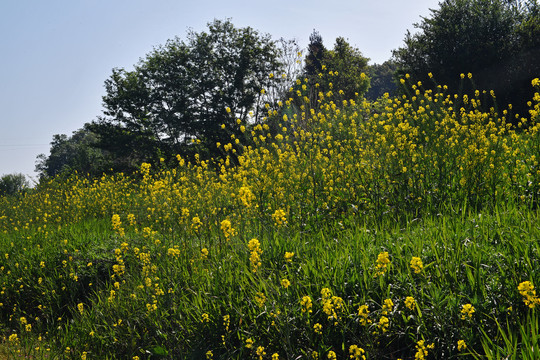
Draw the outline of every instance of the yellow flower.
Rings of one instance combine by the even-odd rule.
[[[471,304],[466,304],[462,306],[461,314],[462,312],[461,318],[462,320],[471,319],[475,310],[474,306]]]
[[[366,326],[371,323],[371,320],[368,319],[369,313],[368,305],[361,305],[360,307],[359,305],[358,311],[359,321],[361,325]]]
[[[265,293],[259,292],[255,294],[255,300],[256,304],[260,307],[263,307],[266,301],[266,298],[264,294]]]
[[[466,349],[467,347],[466,342],[463,340],[458,340],[457,345],[458,351],[461,351]]]
[[[245,343],[246,343],[245,347],[249,349],[251,349],[253,347],[253,343],[254,343],[252,339],[251,338],[247,338]]]
[[[192,222],[191,227],[195,232],[198,232],[202,225],[201,219],[197,216],[196,216],[192,218]]]
[[[206,323],[208,323],[210,321],[209,316],[207,313],[203,313],[201,317],[201,322]]]
[[[378,326],[381,330],[383,333],[387,331],[389,327],[389,319],[385,316],[381,316],[380,320],[379,318],[379,322]]]
[[[349,348],[349,350],[350,358],[356,360],[366,360],[365,353],[365,351],[361,348],[356,345],[351,345]]]
[[[281,280],[281,284],[284,289],[285,287],[285,289],[289,287],[291,283],[290,282],[289,280],[284,278],[284,279]]]
[[[415,355],[415,360],[423,360],[427,358],[428,354],[428,349],[433,349],[435,344],[431,344],[426,346],[424,340],[420,340],[419,342],[418,340],[416,347],[417,351]]]
[[[206,359],[210,360],[213,359],[213,355],[212,350],[211,352],[210,350],[206,352]]]
[[[262,346],[258,346],[256,351],[257,357],[258,355],[259,360],[262,360],[264,355],[266,355],[265,348]]]
[[[272,360],[279,360],[279,355],[278,353],[274,353],[273,355],[272,353]]]
[[[423,265],[422,260],[418,257],[412,257],[411,261],[410,262],[410,266],[414,271],[414,272],[418,274],[419,273],[423,270]]]
[[[529,307],[534,309],[536,305],[540,305],[540,298],[536,295],[536,291],[532,282],[528,281],[524,281],[518,285],[518,290],[521,295],[522,295],[524,303]]]
[[[378,254],[378,255],[376,263],[376,268],[375,277],[381,275],[383,275],[387,270],[388,265],[390,264],[389,253],[387,252],[382,252]]]
[[[315,323],[313,327],[316,334],[322,334],[322,325],[319,323]]]
[[[337,358],[336,353],[333,351],[329,351],[328,356],[327,356],[329,360],[336,360]]]
[[[285,224],[286,222],[286,214],[284,210],[278,209],[272,215],[272,219],[274,220],[274,224],[277,226],[281,226]]]
[[[223,233],[225,238],[227,241],[230,240],[230,237],[235,235],[235,230],[232,226],[231,222],[228,220],[226,219],[221,222],[221,229]]]
[[[413,297],[409,296],[405,298],[405,305],[408,309],[413,310],[414,310],[415,306],[415,299]]]
[[[382,308],[382,314],[384,315],[386,315],[389,314],[387,313],[392,311],[394,305],[392,300],[390,299],[385,299]]]
[[[248,242],[248,248],[250,251],[250,258],[251,268],[252,272],[256,273],[259,267],[262,265],[260,257],[263,251],[260,248],[260,243],[257,239],[253,239]]]
[[[303,297],[300,301],[300,303],[302,307],[302,313],[312,313],[312,301],[310,297],[311,296],[303,296]]]
[[[532,80],[531,83],[533,87],[540,86],[540,79],[538,78],[536,78]]]
[[[294,252],[285,252],[285,261],[288,262],[292,262],[292,259],[295,254]]]
[[[78,310],[79,310],[80,314],[83,314],[84,310],[84,305],[83,303],[79,303],[77,306]]]

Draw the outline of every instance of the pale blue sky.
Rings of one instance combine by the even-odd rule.
[[[36,156],[41,153],[48,153],[53,134],[70,134],[101,114],[101,97],[105,94],[103,85],[114,67],[130,68],[155,47],[176,36],[184,38],[189,27],[201,32],[212,19],[231,18],[236,27],[250,26],[275,38],[297,39],[302,47],[306,47],[310,33],[315,29],[321,34],[327,47],[332,47],[336,37],[343,36],[374,63],[381,63],[391,57],[391,50],[402,46],[407,29],[414,31],[413,23],[420,22],[422,16],[429,16],[429,8],[438,8],[438,0],[396,0],[274,1],[156,0],[1,0],[0,8],[0,175],[17,172],[36,178],[34,171]]]

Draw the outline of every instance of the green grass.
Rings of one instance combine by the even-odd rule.
[[[289,103],[273,120],[277,134],[266,124],[251,126],[254,147],[246,147],[236,166],[229,161],[237,157],[223,144],[224,160],[187,162],[179,156],[176,166],[142,164],[140,172],[130,177],[118,174],[93,180],[75,175],[43,182],[36,190],[19,197],[0,198],[0,319],[4,354],[16,349],[29,358],[90,359],[271,359],[348,358],[357,345],[361,350],[352,357],[372,359],[449,359],[503,359],[516,354],[525,359],[537,359],[538,313],[540,302],[536,293],[521,294],[517,287],[526,282],[539,287],[540,231],[537,203],[540,192],[538,111],[519,123],[528,125],[526,131],[514,128],[491,110],[483,113],[474,101],[466,105],[445,94],[426,91],[413,100],[385,99],[375,103],[349,101],[339,108],[327,101],[316,108],[296,108]]]

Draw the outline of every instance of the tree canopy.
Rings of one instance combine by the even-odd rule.
[[[315,29],[310,36],[310,42],[308,46],[308,52],[305,58],[303,72],[292,90],[293,93],[300,92],[310,99],[313,105],[321,93],[323,96],[338,99],[353,99],[358,96],[362,96],[367,92],[370,83],[367,75],[369,59],[363,56],[360,50],[352,46],[342,37],[337,37],[333,49],[328,49],[324,46],[322,37]]]
[[[218,142],[225,144],[231,141],[231,134],[238,138],[242,136],[239,123],[253,122],[263,113],[266,90],[282,77],[269,74],[282,74],[283,67],[279,60],[279,51],[274,41],[267,35],[261,35],[250,27],[236,29],[230,21],[216,20],[208,24],[208,30],[198,33],[190,30],[186,41],[176,38],[153,50],[130,71],[123,69],[114,69],[110,78],[105,82],[106,94],[103,98],[104,115],[89,125],[89,129],[99,136],[97,145],[112,154],[116,160],[115,169],[130,168],[143,161],[150,161],[165,155],[186,154],[195,151],[212,151]]]
[[[540,62],[538,62],[540,32],[537,1],[533,0],[526,2],[498,0],[443,0],[437,9],[431,10],[431,15],[414,26],[420,31],[413,35],[409,32],[405,35],[405,46],[392,52],[402,73],[408,73],[416,80],[429,83],[428,73],[432,73],[437,82],[448,85],[454,91],[459,91],[460,73],[472,73],[477,88],[494,90],[500,103],[513,103],[519,106],[528,100],[533,93],[529,82],[540,73]]]
[[[40,177],[53,177],[62,173],[68,173],[72,171],[77,171],[82,174],[99,175],[107,170],[109,163],[105,153],[96,146],[98,140],[98,136],[86,127],[84,127],[74,132],[71,137],[64,134],[57,134],[53,136],[49,156],[42,154],[38,155],[36,163],[36,170],[40,175]]]
[[[18,193],[29,189],[30,185],[24,174],[18,173],[12,174],[7,174],[0,177],[0,196],[12,196]]]

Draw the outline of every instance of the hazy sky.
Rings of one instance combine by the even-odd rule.
[[[53,134],[70,134],[102,113],[101,98],[105,93],[103,85],[114,67],[130,68],[155,47],[176,36],[184,38],[189,27],[198,32],[206,29],[206,24],[214,19],[230,18],[236,27],[250,26],[275,38],[296,39],[304,48],[313,29],[319,31],[326,46],[332,48],[336,37],[343,36],[374,63],[381,63],[391,57],[391,50],[402,46],[406,30],[414,31],[413,23],[421,22],[421,16],[428,16],[430,8],[438,8],[438,0],[381,0],[289,1],[189,0],[1,0],[0,9],[0,174],[21,173],[36,178],[34,171],[36,156],[41,153],[48,154]]]

